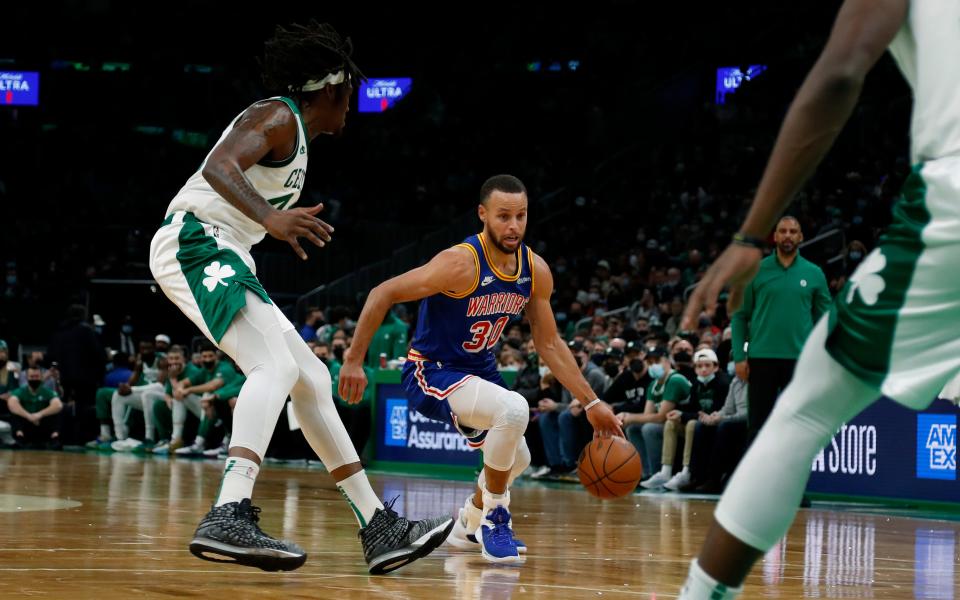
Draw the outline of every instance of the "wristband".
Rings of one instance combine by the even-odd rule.
[[[732,244],[764,250],[766,247],[766,243],[763,239],[747,235],[739,232],[733,234],[732,239]]]
[[[588,410],[594,406],[600,403],[602,401],[598,398],[595,399],[584,406],[584,411]]]

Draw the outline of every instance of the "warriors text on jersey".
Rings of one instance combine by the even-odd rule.
[[[292,207],[299,199],[306,173],[309,140],[305,124],[296,103],[289,98],[275,97],[264,101],[276,101],[285,103],[296,116],[297,126],[297,142],[290,156],[280,162],[263,159],[243,173],[259,194],[265,198],[273,207],[282,210]],[[167,210],[168,215],[180,210],[191,213],[202,222],[229,230],[228,234],[247,249],[262,240],[266,232],[262,225],[250,219],[218,194],[203,177],[202,170],[209,158],[209,154],[200,168],[192,175],[174,198]],[[241,118],[241,112],[225,130],[215,146],[222,142]]]
[[[466,239],[459,247],[467,248],[472,253],[478,273],[471,289],[459,294],[443,293],[425,298],[421,303],[416,331],[411,345],[413,353],[465,373],[482,374],[497,370],[492,350],[510,321],[518,319],[534,290],[533,253],[522,243],[517,251],[517,271],[511,275],[500,272],[489,259],[487,248],[489,243],[482,233]]]

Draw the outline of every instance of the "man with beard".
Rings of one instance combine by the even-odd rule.
[[[528,207],[526,189],[520,180],[507,174],[489,178],[481,188],[478,216],[483,223],[483,231],[436,255],[430,262],[378,285],[368,296],[340,372],[339,395],[352,404],[360,401],[367,382],[362,366],[372,337],[392,305],[422,299],[417,327],[401,378],[411,408],[428,418],[453,425],[473,448],[483,447],[484,466],[475,492],[466,499],[449,539],[455,547],[481,552],[486,560],[497,563],[519,563],[526,546],[512,535],[509,486],[530,463],[532,457],[523,437],[529,421],[529,403],[518,393],[507,388],[497,369],[493,349],[510,322],[526,312],[539,358],[573,395],[598,436],[623,435],[617,418],[586,381],[576,359],[558,334],[550,300],[554,282],[548,264],[523,243]]]
[[[778,396],[790,381],[802,346],[817,320],[828,310],[831,299],[825,275],[819,267],[799,255],[798,248],[803,236],[798,219],[785,215],[778,222],[774,236],[776,251],[761,261],[758,274],[745,290],[742,308],[732,316],[733,353],[738,377],[750,383],[748,395],[748,439],[752,441],[771,412]]]

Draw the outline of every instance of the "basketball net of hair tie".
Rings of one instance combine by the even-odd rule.
[[[301,92],[310,92],[319,90],[329,85],[336,85],[342,83],[346,80],[345,71],[341,70],[330,74],[319,80],[308,80],[301,88]],[[293,90],[293,86],[291,86],[291,91]]]

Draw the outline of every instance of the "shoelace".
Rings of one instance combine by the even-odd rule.
[[[510,518],[509,513],[501,506],[493,510],[487,518],[493,525],[490,535],[491,541],[498,545],[508,545],[513,543],[513,535],[509,526]]]

